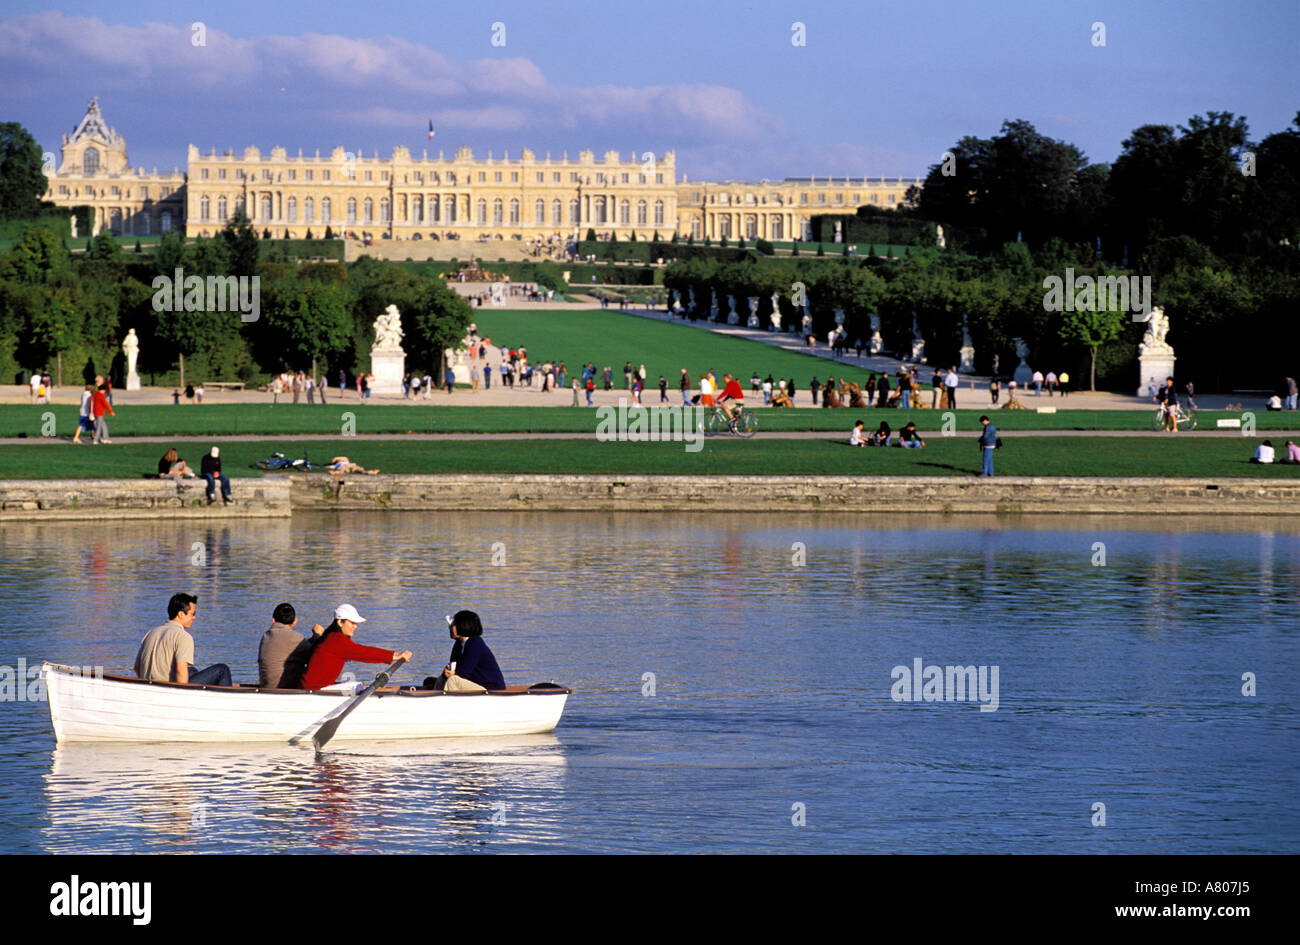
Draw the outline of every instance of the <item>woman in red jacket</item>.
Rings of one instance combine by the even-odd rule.
[[[386,664],[400,659],[411,660],[412,653],[408,650],[400,652],[357,644],[352,638],[357,626],[366,621],[351,604],[344,604],[336,608],[334,620],[320,637],[313,650],[300,684],[302,689],[317,690],[334,683],[348,660]]]

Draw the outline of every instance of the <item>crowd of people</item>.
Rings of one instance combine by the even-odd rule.
[[[412,652],[359,644],[354,638],[361,624],[368,622],[351,603],[339,604],[329,625],[313,624],[309,638],[296,630],[299,618],[293,605],[285,601],[273,608],[271,625],[260,638],[258,654],[258,688],[320,690],[335,686],[348,661],[383,664],[412,659]],[[197,618],[197,596],[186,593],[173,594],[167,605],[168,621],[144,634],[133,668],[138,679],[193,685],[235,686],[228,663],[216,663],[199,670],[194,664],[195,650],[191,629]],[[450,659],[439,674],[425,678],[421,689],[468,693],[505,690],[504,678],[492,652],[484,640],[481,620],[475,612],[463,610],[446,619],[453,644]]]

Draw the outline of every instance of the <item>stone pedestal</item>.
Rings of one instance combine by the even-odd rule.
[[[127,375],[125,389],[128,391],[137,391],[141,389],[141,380],[138,374],[132,373]]]
[[[371,350],[371,373],[374,377],[370,382],[370,389],[373,394],[395,394],[400,396],[404,390],[402,386],[405,373],[405,353],[399,349],[395,351]]]
[[[1149,388],[1150,380],[1154,378],[1157,391],[1164,386],[1166,377],[1174,376],[1174,366],[1176,358],[1171,350],[1167,352],[1145,352],[1139,356],[1139,387],[1136,394],[1143,399],[1150,396]]]

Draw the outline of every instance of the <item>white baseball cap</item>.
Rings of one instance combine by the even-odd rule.
[[[359,624],[366,622],[365,618],[361,617],[355,607],[350,604],[341,604],[335,609],[334,616],[336,620],[347,620]]]

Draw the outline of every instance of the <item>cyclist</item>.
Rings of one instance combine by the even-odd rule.
[[[736,419],[732,409],[726,401],[731,400],[739,407],[743,407],[744,394],[740,384],[730,373],[724,373],[723,379],[724,383],[723,388],[716,399],[716,404],[725,414],[729,424]]]
[[[1173,377],[1167,377],[1165,384],[1155,399],[1161,406],[1164,419],[1164,427],[1170,432],[1176,432],[1177,426],[1177,416],[1179,404],[1177,391],[1174,386],[1174,381]]]

